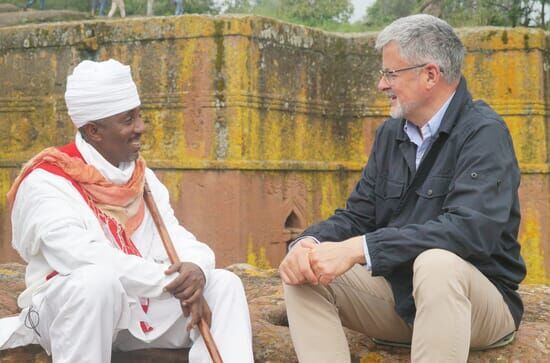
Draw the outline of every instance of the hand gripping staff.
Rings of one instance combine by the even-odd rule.
[[[151,214],[162,240],[165,249],[172,264],[179,263],[180,261],[168,232],[159,212],[147,182],[145,180],[144,187],[144,200]],[[214,363],[223,363],[222,359],[206,322],[202,317],[199,323],[199,330],[211,357]]]

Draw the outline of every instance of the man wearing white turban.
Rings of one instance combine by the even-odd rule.
[[[82,61],[68,78],[65,97],[69,115],[78,131],[74,142],[61,147],[45,149],[26,164],[7,195],[11,210],[13,246],[27,263],[25,280],[27,288],[19,297],[18,304],[23,310],[19,316],[0,319],[0,350],[38,342],[52,357],[54,362],[110,362],[112,349],[124,351],[149,348],[175,348],[190,347],[189,362],[210,362],[210,357],[196,326],[201,318],[210,323],[212,335],[225,362],[252,362],[251,327],[246,299],[241,281],[229,271],[216,269],[212,250],[179,224],[169,203],[168,191],[139,155],[144,124],[140,112],[140,99],[129,67],[114,60],[102,62]],[[146,180],[182,263],[171,265],[149,211],[144,204],[142,189]]]

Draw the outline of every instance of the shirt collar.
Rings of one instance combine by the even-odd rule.
[[[406,134],[408,135],[410,140],[413,141],[421,136],[420,140],[425,140],[430,137],[435,135],[441,124],[444,115],[455,93],[454,91],[453,93],[441,107],[423,127],[419,128],[412,123],[406,120],[403,127]]]
[[[107,179],[116,184],[126,184],[132,175],[135,167],[135,162],[123,162],[117,167],[113,165],[108,161],[91,145],[85,141],[79,132],[77,132],[75,139],[76,146],[87,163],[93,166]]]

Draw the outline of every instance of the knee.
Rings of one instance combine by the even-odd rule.
[[[421,290],[431,292],[424,295],[433,295],[432,291],[441,291],[443,294],[445,285],[450,287],[460,285],[460,282],[465,279],[467,262],[455,254],[449,251],[441,249],[431,249],[425,251],[416,257],[413,267],[413,295],[417,296]]]
[[[287,310],[292,310],[306,304],[315,303],[323,301],[327,301],[335,305],[335,299],[328,287],[320,284],[318,285],[307,284],[297,285],[290,285],[283,283],[283,290],[285,302]]]
[[[72,287],[72,290],[81,302],[91,301],[95,304],[102,303],[123,291],[121,283],[113,270],[105,267],[106,266],[87,265],[72,272],[68,279],[67,283]]]
[[[290,285],[283,282],[283,291],[285,299],[289,299],[297,298],[301,295],[303,290],[309,288],[309,286],[304,284],[305,285]]]
[[[425,273],[432,275],[455,273],[457,272],[461,263],[464,262],[459,256],[449,251],[441,249],[429,249],[417,256],[414,262],[413,269],[414,275]]]
[[[285,307],[288,314],[293,314],[294,310],[299,309],[299,307],[303,305],[306,300],[302,290],[307,289],[307,285],[289,285],[283,282],[283,291],[285,303]]]
[[[303,290],[308,288],[308,286],[306,285],[289,285],[285,283],[283,283],[283,290],[284,298],[288,309],[289,304],[291,307],[295,301],[296,301],[299,305],[301,300],[303,300]]]
[[[208,285],[215,286],[219,289],[223,289],[227,291],[245,291],[241,279],[237,275],[230,271],[223,269],[216,269],[210,272],[209,277]]]

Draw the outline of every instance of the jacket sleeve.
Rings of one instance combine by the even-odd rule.
[[[330,241],[337,242],[373,231],[375,228],[375,196],[374,192],[377,169],[376,162],[376,146],[378,138],[381,132],[382,127],[377,130],[377,136],[367,163],[358,182],[351,193],[346,203],[346,207],[342,209],[336,209],[335,213],[329,218],[306,229],[301,236],[312,236],[321,242]]]
[[[497,121],[485,124],[469,132],[457,157],[456,167],[451,190],[444,199],[441,215],[423,224],[410,224],[399,228],[387,227],[366,234],[366,240],[372,260],[373,275],[387,275],[403,264],[409,263],[425,250],[435,248],[441,248],[452,252],[464,259],[486,259],[501,247],[503,233],[509,220],[517,194],[520,178],[519,168],[515,157],[511,138],[507,129],[503,123]]]
[[[210,271],[215,268],[215,255],[208,245],[197,240],[195,236],[181,225],[175,216],[169,200],[169,193],[166,187],[162,184],[151,170],[147,169],[146,177],[158,208],[176,250],[181,261],[194,263],[200,267],[207,280]],[[160,244],[160,236],[156,233]]]
[[[105,235],[97,219],[76,189],[65,179],[42,170],[35,170],[22,182],[18,190],[12,213],[13,237],[12,244],[26,262],[43,264],[62,275],[67,275],[80,267],[91,264],[101,266],[115,274],[129,295],[145,297],[169,297],[168,293],[163,293],[163,289],[176,275],[165,276],[164,272],[169,265],[156,263],[133,255],[128,255],[113,247]],[[27,284],[45,279],[45,276],[27,276]]]

